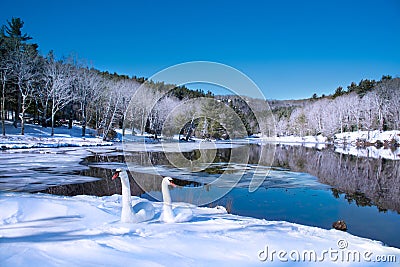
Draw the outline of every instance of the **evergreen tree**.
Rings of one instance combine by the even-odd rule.
[[[335,98],[344,94],[345,92],[343,91],[343,87],[339,86],[335,91],[334,95],[333,93],[333,98]]]

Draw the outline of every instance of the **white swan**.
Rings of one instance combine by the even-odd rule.
[[[148,201],[141,201],[132,206],[129,178],[126,171],[122,171],[121,169],[117,169],[112,177],[113,180],[119,177],[121,179],[122,189],[122,205],[121,218],[121,222],[128,223],[136,223],[145,221],[153,219],[155,213],[153,205]]]
[[[170,193],[168,186],[170,185],[176,187],[171,177],[165,177],[162,181],[162,194],[164,203],[162,213],[159,219],[167,223],[184,222],[189,221],[193,218],[193,213],[189,204],[182,203],[178,207],[176,203],[174,208],[172,208],[173,204],[172,205]]]

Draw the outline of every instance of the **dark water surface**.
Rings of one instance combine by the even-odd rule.
[[[99,149],[86,155],[79,165],[68,165],[59,172],[60,168],[50,168],[52,162],[43,163],[46,159],[34,161],[41,163],[36,166],[29,166],[24,182],[26,186],[12,187],[13,179],[0,169],[0,190],[26,191],[33,192],[40,191],[53,194],[70,195],[84,194],[102,196],[121,192],[120,181],[111,181],[112,170],[119,167],[130,166],[131,189],[133,194],[152,199],[161,199],[161,176],[169,175],[175,178],[177,184],[182,186],[171,190],[173,201],[182,201],[196,204],[209,203],[204,206],[224,205],[234,214],[272,220],[282,220],[329,229],[336,220],[345,220],[350,233],[360,236],[382,241],[391,246],[400,247],[400,161],[357,157],[339,154],[328,148],[321,150],[311,148],[290,146],[263,147],[259,145],[247,145],[239,147],[214,150],[196,150],[179,153],[175,152],[166,153],[157,151],[151,152],[135,151],[123,153],[120,149]],[[179,156],[181,153],[185,159],[193,162],[202,157],[206,159],[203,167],[195,171],[180,169],[171,164],[171,158]],[[231,177],[242,176],[237,184],[224,183],[218,187],[211,183],[223,174]],[[251,152],[248,164],[232,161],[232,153],[240,153],[244,149]],[[258,189],[250,194],[248,187],[253,176],[265,178]],[[51,172],[58,179],[49,183],[33,179],[33,175],[40,177]],[[214,199],[231,187],[235,187],[218,200]],[[68,150],[64,159],[59,159],[60,163],[71,157]],[[80,178],[76,181],[71,177],[75,175]],[[61,177],[69,177],[67,182]],[[18,173],[23,173],[19,167]]]

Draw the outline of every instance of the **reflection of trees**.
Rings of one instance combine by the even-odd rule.
[[[92,182],[81,183],[73,184],[54,186],[42,191],[42,192],[51,194],[71,196],[80,195],[88,195],[103,196],[117,194],[121,194],[121,184],[119,180],[112,180],[113,170],[99,167],[92,167],[79,173],[84,176],[95,177],[99,178],[100,180]],[[128,166],[132,165],[146,167],[160,165],[170,165],[168,160],[163,152],[138,152],[124,155],[122,153],[117,155],[97,154],[92,155],[86,158],[80,163],[86,165],[93,163],[122,163],[126,162]],[[162,176],[155,174],[151,174],[136,172],[133,166],[128,174],[130,180],[131,192],[132,195],[141,195],[145,192],[157,191],[161,191],[161,186]],[[200,186],[200,184],[192,181],[176,180],[175,183],[180,186],[191,186],[193,187]],[[218,153],[221,155],[225,153]]]
[[[163,152],[139,152],[122,155],[114,154],[109,155],[105,154],[94,155],[85,159],[81,164],[87,164],[95,162],[110,163],[116,162],[121,163],[125,162],[129,165],[145,167],[158,166],[171,166],[171,160],[197,160],[203,157],[202,163],[214,163],[225,162],[257,164],[268,166],[274,166],[286,168],[299,172],[305,172],[318,177],[320,182],[333,186],[332,193],[335,197],[339,197],[342,192],[346,194],[345,198],[350,202],[354,202],[358,205],[363,206],[375,204],[382,211],[389,209],[400,212],[400,162],[382,159],[364,158],[358,158],[354,156],[339,154],[329,149],[319,150],[304,147],[282,146],[269,145],[265,146],[252,145],[239,147],[234,149],[202,150],[180,153],[168,153],[168,159]],[[85,194],[101,196],[105,195],[120,194],[121,190],[120,181],[111,181],[112,171],[104,168],[91,167],[81,173],[82,175],[101,178],[99,181],[72,185],[58,186],[47,189],[45,192],[54,194],[71,195]],[[139,195],[146,191],[161,191],[161,176],[156,174],[148,174],[136,171],[134,166],[130,176],[131,190],[133,195]],[[194,182],[175,181],[182,186],[200,186]],[[210,166],[203,171],[210,173],[219,173],[219,169]]]
[[[275,156],[274,166],[284,167],[296,171],[309,173],[319,178],[320,182],[331,185],[336,189],[332,191],[334,196],[338,196],[342,192],[346,194],[346,198],[349,202],[355,201],[357,205],[365,206],[374,203],[381,210],[391,209],[400,212],[400,162],[382,159],[364,158],[359,158],[355,156],[339,154],[329,149],[320,151],[312,148],[288,146],[277,146]]]
[[[89,176],[103,178],[97,181],[75,184],[63,185],[51,187],[43,191],[43,192],[51,194],[70,196],[81,195],[88,195],[103,196],[117,194],[121,194],[122,190],[121,183],[119,180],[112,180],[113,171],[108,169],[100,168],[90,168],[89,170],[85,170],[84,173],[85,176]],[[133,179],[131,175],[129,175],[131,191],[132,195],[140,195],[144,193],[144,192]]]

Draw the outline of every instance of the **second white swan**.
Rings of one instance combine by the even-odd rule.
[[[162,188],[163,204],[163,208],[162,213],[159,219],[167,223],[184,222],[189,221],[193,218],[193,213],[191,208],[189,204],[183,203],[182,205],[172,204],[170,192],[168,186],[177,186],[173,183],[173,179],[170,177],[165,177],[162,181]]]

